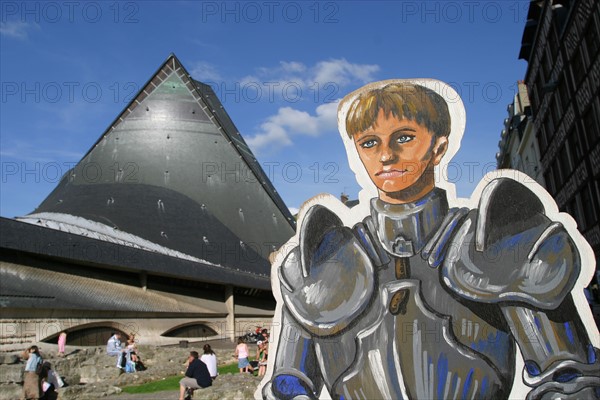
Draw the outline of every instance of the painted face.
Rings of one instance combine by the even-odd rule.
[[[353,138],[360,158],[371,179],[379,190],[379,198],[389,203],[406,203],[418,200],[434,188],[434,180],[433,167],[439,163],[447,147],[447,137],[436,138],[427,128],[413,121],[403,119],[399,120],[393,115],[386,116],[381,109],[373,126],[362,132],[357,133]]]

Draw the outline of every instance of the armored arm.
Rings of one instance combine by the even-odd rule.
[[[353,324],[370,304],[375,288],[375,276],[374,269],[381,261],[366,229],[360,224],[353,229],[344,226],[338,217],[327,208],[317,205],[309,210],[303,220],[299,235],[299,246],[290,251],[279,270],[279,277],[283,301],[282,330],[276,352],[273,379],[263,388],[263,397],[283,399],[299,398],[316,398],[324,383],[317,359],[315,340],[340,334]]]
[[[519,347],[525,361],[524,382],[532,388],[527,399],[580,398],[595,398],[600,384],[598,350],[593,347],[573,301],[571,293],[581,269],[581,261],[577,247],[562,224],[549,220],[538,197],[526,187],[515,181],[504,178],[493,181],[483,192],[478,210],[471,211],[457,231],[449,244],[442,271],[442,278],[447,287],[462,298],[476,302],[498,304],[510,330]]]
[[[353,229],[344,226],[337,216],[325,207],[317,205],[311,208],[305,217],[300,232],[300,246],[289,254],[280,269],[280,277],[282,297],[291,317],[312,335],[322,337],[334,335],[348,328],[364,311],[370,304],[375,288],[375,268],[383,262],[372,245],[372,240],[361,224]]]
[[[281,321],[281,332],[278,338],[278,344],[274,364],[273,374],[270,382],[263,387],[263,398],[271,400],[278,399],[284,400],[293,399],[297,400],[304,399],[316,399],[322,388],[323,382],[317,361],[313,342],[309,334],[300,327],[291,317],[288,311],[284,305]]]

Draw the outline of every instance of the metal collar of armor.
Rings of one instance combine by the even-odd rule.
[[[409,257],[419,253],[439,227],[448,211],[448,205],[445,190],[435,188],[417,202],[404,204],[389,204],[377,198],[371,199],[371,215],[374,222],[378,238],[384,249],[388,252],[398,257]]]

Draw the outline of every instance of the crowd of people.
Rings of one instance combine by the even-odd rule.
[[[65,384],[57,372],[52,370],[50,363],[44,361],[38,347],[34,345],[29,348],[23,353],[23,357],[26,361],[24,377],[23,394],[23,399],[49,399],[47,395]],[[185,376],[180,382],[180,400],[190,398],[194,390],[209,387],[218,376],[217,357],[209,344],[204,344],[202,357],[195,351],[191,351],[186,362],[187,366]],[[113,331],[106,345],[106,355],[117,357],[116,366],[119,370],[119,374],[146,370],[138,350],[134,333],[129,333],[124,346],[122,342],[122,333]],[[269,337],[268,330],[258,327],[255,334],[257,346],[255,360],[250,361],[250,352],[244,338],[239,337],[234,356],[238,359],[238,367],[240,371],[253,373],[257,370],[258,376],[264,376],[267,366]],[[67,336],[67,332],[61,332],[58,336],[58,357],[65,357],[65,349]]]
[[[137,371],[142,371],[146,369],[145,365],[144,365],[138,352],[134,333],[130,333],[127,339],[125,347],[122,345],[121,338],[121,334],[118,332],[114,332],[108,340],[106,348],[106,352],[108,355],[117,357],[116,367],[119,368],[119,373],[131,373]]]
[[[32,399],[52,399],[57,397],[52,395],[59,388],[65,385],[65,383],[57,372],[53,370],[50,363],[44,361],[38,346],[33,345],[23,352],[22,357],[26,362],[24,370],[23,395],[23,399],[27,400]],[[142,361],[138,351],[135,338],[135,334],[131,333],[128,337],[125,346],[122,345],[120,332],[113,332],[107,343],[106,352],[108,355],[117,357],[117,366],[121,373],[138,371],[142,371],[146,369]],[[58,336],[57,342],[58,347],[57,357],[65,357],[65,351],[67,336],[67,332],[61,332]],[[213,368],[216,375],[216,359]]]

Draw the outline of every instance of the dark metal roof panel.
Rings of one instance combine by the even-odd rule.
[[[112,282],[47,270],[9,263],[3,263],[0,267],[0,300],[2,307],[19,308],[81,309],[86,310],[126,311],[161,313],[224,314],[228,313],[223,303],[214,302],[208,307],[200,301],[193,304],[176,300],[173,296],[167,296],[162,294]]]
[[[163,254],[90,238],[0,217],[0,251],[10,250],[28,253],[61,261],[82,265],[91,265],[109,269],[138,272],[144,271],[150,274],[224,285],[229,285],[266,290],[272,290],[269,276],[256,274],[234,269],[191,261],[173,257]]]
[[[194,82],[212,112],[223,129],[224,132],[238,151],[242,157],[268,193],[272,198],[273,202],[279,207],[290,224],[295,228],[296,221],[272,184],[270,180],[260,165],[227,113],[226,113],[222,104],[210,86],[198,81],[194,80]]]
[[[269,274],[270,267],[257,250],[264,243],[241,243],[240,238],[218,219],[209,208],[201,205],[177,191],[151,185],[139,184],[120,185],[116,184],[72,185],[62,182],[62,190],[53,192],[40,207],[44,212],[39,214],[31,214],[26,220],[35,222],[39,215],[39,226],[55,227],[59,224],[59,229],[72,232],[101,230],[86,221],[101,223],[114,230],[113,237],[119,239],[121,232],[126,232],[166,248],[175,250],[208,263],[229,267],[265,276]],[[136,237],[126,241],[132,245],[144,248],[145,246],[136,242]],[[86,220],[73,220],[72,216],[77,216]],[[103,229],[107,234],[111,237],[110,229]]]

